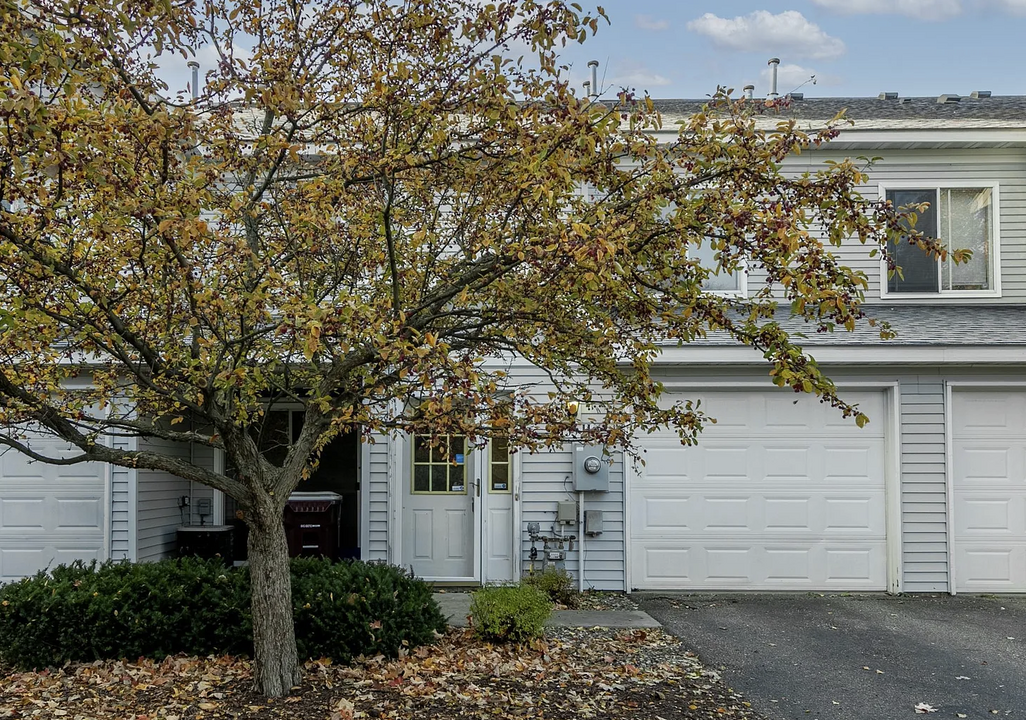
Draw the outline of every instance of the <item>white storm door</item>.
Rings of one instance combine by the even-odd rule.
[[[480,506],[477,495],[479,488],[474,472],[474,458],[468,453],[466,439],[461,436],[445,436],[438,445],[432,446],[430,436],[413,436],[409,464],[410,471],[403,480],[402,537],[402,565],[411,567],[417,576],[431,581],[478,581],[479,575],[476,547],[478,535],[477,511]]]
[[[955,390],[952,394],[952,444],[954,551],[955,588],[959,592],[1026,592],[1026,390]]]
[[[484,559],[483,583],[508,583],[514,579],[515,538],[514,533],[514,482],[512,461],[507,438],[492,438],[488,448],[487,466],[482,468],[481,494],[484,520],[482,555]]]

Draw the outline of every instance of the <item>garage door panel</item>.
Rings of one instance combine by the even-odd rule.
[[[992,532],[1022,535],[1026,538],[1026,496],[998,491],[991,492],[957,493],[954,517],[956,537],[977,535]]]
[[[989,439],[1004,437],[1021,439],[1022,428],[1026,427],[1026,393],[1019,391],[977,391],[956,391],[952,416],[953,434],[962,439],[974,438]]]
[[[89,561],[94,560],[101,561],[105,559],[102,542],[98,543],[92,538],[83,538],[79,541],[69,540],[57,543],[35,544],[5,542],[0,551],[0,582],[8,582],[32,575],[41,570],[51,568],[61,564],[69,564],[77,560]]]
[[[960,590],[967,592],[1021,592],[1026,585],[1026,544],[1002,543],[978,543],[962,541],[958,544],[956,553],[957,583]]]
[[[632,484],[632,587],[664,589],[813,589],[818,588],[883,589],[886,585],[883,393],[860,393],[855,400],[878,421],[870,433],[858,429],[851,420],[809,398],[783,393],[745,391],[702,394],[703,409],[715,417],[718,408],[727,408],[727,422],[707,425],[696,446],[684,447],[667,431],[640,438],[646,452],[646,465]]]
[[[882,440],[840,439],[831,442],[807,441],[803,444],[763,438],[750,438],[747,445],[703,435],[698,446],[684,447],[675,442],[645,442],[645,465],[637,481],[640,486],[671,485],[718,482],[743,483],[758,483],[764,486],[775,486],[782,482],[798,482],[819,487],[824,484],[845,485],[853,482],[883,488]]]
[[[877,589],[885,583],[886,571],[882,542],[860,543],[847,540],[839,543],[789,543],[741,544],[735,541],[711,542],[696,541],[690,544],[659,542],[636,548],[632,551],[632,564],[638,582],[651,589],[701,589],[718,590],[741,589],[765,590],[800,589]]]
[[[1019,390],[957,390],[952,397],[953,517],[954,533],[955,585],[958,590],[969,592],[1026,592],[1026,392]]]
[[[669,492],[648,495],[638,494],[632,502],[632,534],[637,539],[657,539],[664,537],[689,537],[703,533],[718,537],[724,533],[747,536],[756,535],[770,537],[791,533],[829,537],[837,535],[880,537],[885,533],[884,516],[884,497],[882,492],[848,493],[843,495],[811,494],[800,489],[791,490],[783,489],[772,494],[760,493],[758,488],[741,488],[729,493],[717,489]]]

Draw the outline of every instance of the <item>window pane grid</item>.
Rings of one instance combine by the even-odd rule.
[[[446,436],[436,439],[434,446],[430,435],[415,435],[413,442],[413,456],[412,493],[466,493],[465,470],[466,437],[462,436]]]
[[[944,261],[933,260],[917,246],[902,241],[890,249],[903,274],[888,278],[887,290],[892,293],[916,293],[977,292],[993,290],[994,286],[992,261],[994,239],[993,234],[994,190],[990,187],[947,187],[943,188],[887,190],[886,195],[896,208],[928,202],[930,206],[917,218],[916,229],[927,236],[939,238],[948,252],[967,249],[972,252],[971,260],[957,264],[950,254]]]

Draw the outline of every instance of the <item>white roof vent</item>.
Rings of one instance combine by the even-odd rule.
[[[944,104],[951,104],[960,102],[961,98],[958,94],[942,94],[937,98],[937,103]]]
[[[981,99],[990,98],[992,94],[991,91],[974,91],[970,93],[970,98],[975,99]]]
[[[897,100],[900,94],[896,92],[881,92],[878,97],[881,100]]]

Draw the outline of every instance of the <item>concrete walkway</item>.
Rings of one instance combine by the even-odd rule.
[[[660,623],[643,611],[605,610],[556,610],[545,624],[551,627],[598,627],[621,628],[656,628],[661,627]],[[435,593],[434,597],[440,606],[450,626],[457,627],[466,627],[471,603],[471,593]]]

